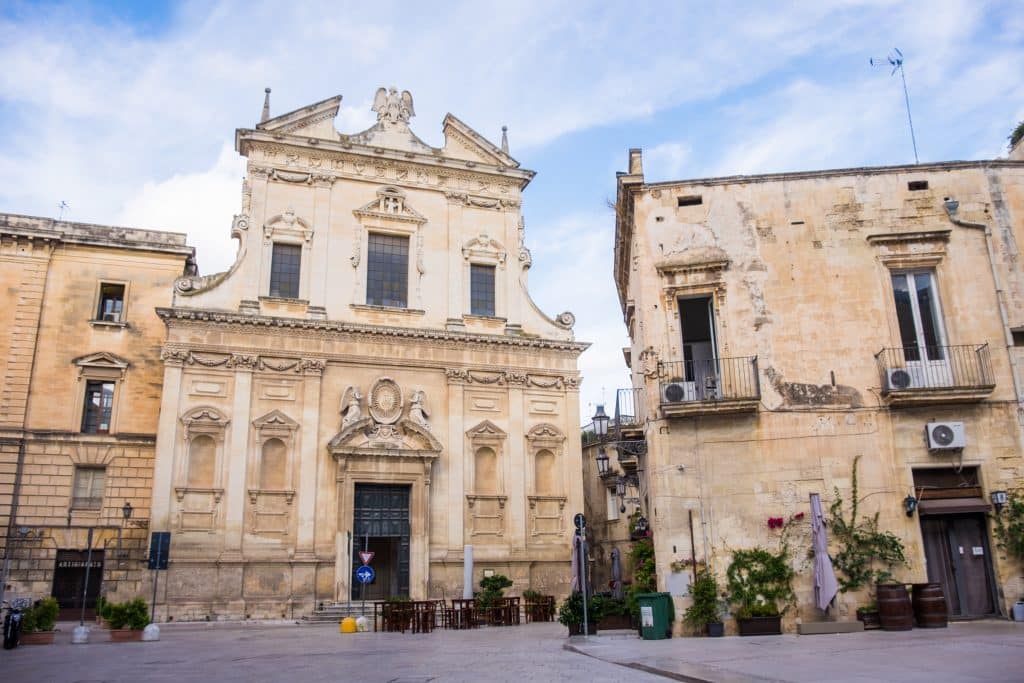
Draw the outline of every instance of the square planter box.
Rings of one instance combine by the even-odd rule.
[[[771,635],[781,635],[781,616],[773,616],[771,617],[763,617],[737,618],[739,635],[744,636]]]
[[[583,624],[573,624],[568,626],[570,636],[576,636],[583,635]],[[587,635],[596,635],[598,631],[596,623],[590,622],[588,625]]]
[[[21,633],[19,640],[19,644],[24,645],[34,645],[53,644],[54,642],[55,631],[43,631],[28,633]]]
[[[635,628],[630,615],[619,615],[605,616],[598,624],[598,630],[613,630],[630,629]]]
[[[706,624],[706,635],[709,637],[724,637],[724,623],[718,622]]]
[[[142,640],[143,630],[121,629],[110,629],[110,642],[141,642]]]

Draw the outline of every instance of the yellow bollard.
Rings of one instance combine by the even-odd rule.
[[[357,624],[355,619],[351,617],[346,617],[340,622],[339,633],[353,633],[357,632]]]

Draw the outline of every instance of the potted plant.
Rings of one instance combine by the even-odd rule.
[[[737,606],[736,617],[740,635],[760,635],[781,634],[781,616],[796,599],[791,585],[795,574],[788,562],[788,554],[785,544],[777,554],[762,548],[736,551],[727,570],[727,577],[730,602]]]
[[[599,601],[597,609],[599,613],[598,630],[630,629],[634,627],[629,607],[625,600],[606,596],[595,596],[595,600]]]
[[[577,591],[565,599],[559,609],[558,622],[568,627],[570,636],[583,635],[583,594]],[[587,635],[597,635],[597,622],[599,618],[599,610],[595,608],[593,597],[588,601],[587,618]]]
[[[109,619],[111,627],[110,634],[112,642],[141,641],[143,629],[150,623],[148,606],[144,599],[138,598],[129,602],[109,604]]]
[[[707,568],[698,571],[690,590],[693,602],[684,615],[684,620],[692,626],[705,632],[708,636],[717,637],[724,635],[724,625],[719,617],[718,600],[718,586],[716,576]]]
[[[22,620],[22,633],[20,639],[20,644],[52,644],[54,640],[54,629],[59,610],[58,601],[51,596],[37,601],[33,606],[24,612]]]
[[[97,597],[95,610],[96,614],[96,623],[103,629],[110,629],[110,622],[109,620],[111,603],[102,595]]]
[[[881,628],[879,613],[876,602],[870,602],[863,606],[857,608],[856,613],[857,619],[862,622],[865,630],[875,630]]]
[[[526,614],[528,621],[551,621],[554,617],[554,596],[545,595],[533,590],[530,589],[523,591],[522,596],[524,600]]]
[[[474,594],[474,605],[476,613],[484,617],[489,624],[500,625],[507,621],[504,612],[503,595],[504,589],[512,586],[513,582],[506,576],[499,574],[495,574],[491,576],[482,578],[480,582],[480,591]]]

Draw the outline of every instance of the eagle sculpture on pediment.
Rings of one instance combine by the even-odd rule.
[[[381,87],[376,92],[372,109],[377,115],[377,121],[385,120],[391,123],[407,123],[415,114],[411,93],[405,89],[400,95],[395,87],[388,89]]]

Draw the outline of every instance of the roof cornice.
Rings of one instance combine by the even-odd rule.
[[[589,347],[590,343],[522,336],[477,334],[432,328],[418,328],[368,325],[325,320],[313,320],[244,314],[220,310],[157,307],[155,312],[169,326],[177,324],[211,326],[228,325],[250,328],[284,329],[328,336],[345,336],[424,340],[463,343],[468,345],[499,346],[555,350],[569,352],[577,356]]]

